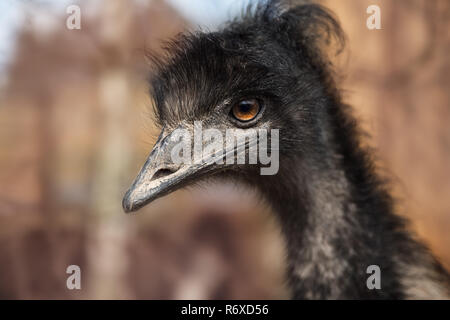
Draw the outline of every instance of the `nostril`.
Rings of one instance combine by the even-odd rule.
[[[154,180],[162,178],[171,174],[175,172],[175,170],[167,169],[160,169],[154,174],[152,180]]]

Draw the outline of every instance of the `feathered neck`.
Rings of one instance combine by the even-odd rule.
[[[395,299],[437,296],[445,296],[445,284],[440,284],[436,279],[448,281],[448,276],[444,270],[431,256],[423,246],[413,240],[405,230],[403,220],[394,214],[392,200],[384,185],[374,173],[372,163],[366,152],[360,147],[352,118],[345,113],[345,106],[331,106],[329,111],[330,119],[327,123],[330,138],[327,143],[327,154],[320,159],[303,155],[288,158],[280,155],[280,171],[276,176],[259,178],[258,184],[261,191],[269,201],[278,215],[287,246],[287,272],[294,299]],[[381,271],[381,289],[369,289],[366,282],[370,275],[366,269],[372,265],[378,266]],[[409,285],[414,282],[414,277],[418,277],[417,282],[428,285],[432,289],[417,295]],[[421,275],[414,274],[407,263],[415,263]]]

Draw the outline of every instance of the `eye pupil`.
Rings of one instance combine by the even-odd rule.
[[[254,119],[258,114],[260,109],[260,106],[258,100],[254,99],[249,99],[247,100],[243,100],[241,101],[232,108],[232,114],[234,118],[238,120],[243,122],[247,122]]]
[[[250,112],[252,107],[251,103],[247,102],[249,101],[244,101],[239,104],[240,112],[245,113],[246,113]]]

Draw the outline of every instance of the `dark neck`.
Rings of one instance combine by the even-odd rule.
[[[317,159],[304,157],[300,155],[287,159],[280,155],[280,172],[274,176],[261,178],[261,189],[279,215],[282,230],[286,240],[288,259],[288,275],[292,288],[293,298],[402,298],[393,261],[395,246],[392,242],[397,238],[403,241],[402,223],[392,212],[391,201],[387,193],[370,170],[365,156],[354,143],[347,128],[337,128],[341,136],[334,140],[325,149],[330,151]],[[369,265],[378,265],[383,272],[383,283],[382,290],[368,290],[366,283],[369,276],[366,272]],[[280,181],[285,182],[280,187]]]

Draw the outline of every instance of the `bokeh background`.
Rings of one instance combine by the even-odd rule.
[[[238,204],[227,202],[227,193],[219,194],[222,210],[214,210],[214,197],[196,198],[183,190],[149,205],[136,215],[124,215],[121,209],[122,196],[142,165],[158,133],[153,123],[146,81],[151,68],[144,55],[147,50],[159,52],[163,41],[186,29],[204,28],[213,29],[240,12],[246,2],[238,0],[128,0],[63,1],[1,0],[0,9],[0,298],[77,299],[184,298],[283,298],[288,296],[283,281],[283,246],[274,221],[265,210],[245,203]],[[450,2],[446,0],[341,0],[322,2],[336,13],[348,37],[346,52],[335,58],[342,75],[340,82],[346,101],[353,105],[361,125],[370,135],[365,142],[377,149],[381,171],[390,176],[393,191],[398,200],[398,212],[411,220],[411,228],[427,242],[446,267],[450,268],[450,37]],[[80,266],[82,273],[82,290],[66,289],[66,267],[72,264]],[[66,29],[66,7],[77,3],[81,9],[81,30]],[[382,30],[368,30],[366,8],[373,4],[381,6]]]

